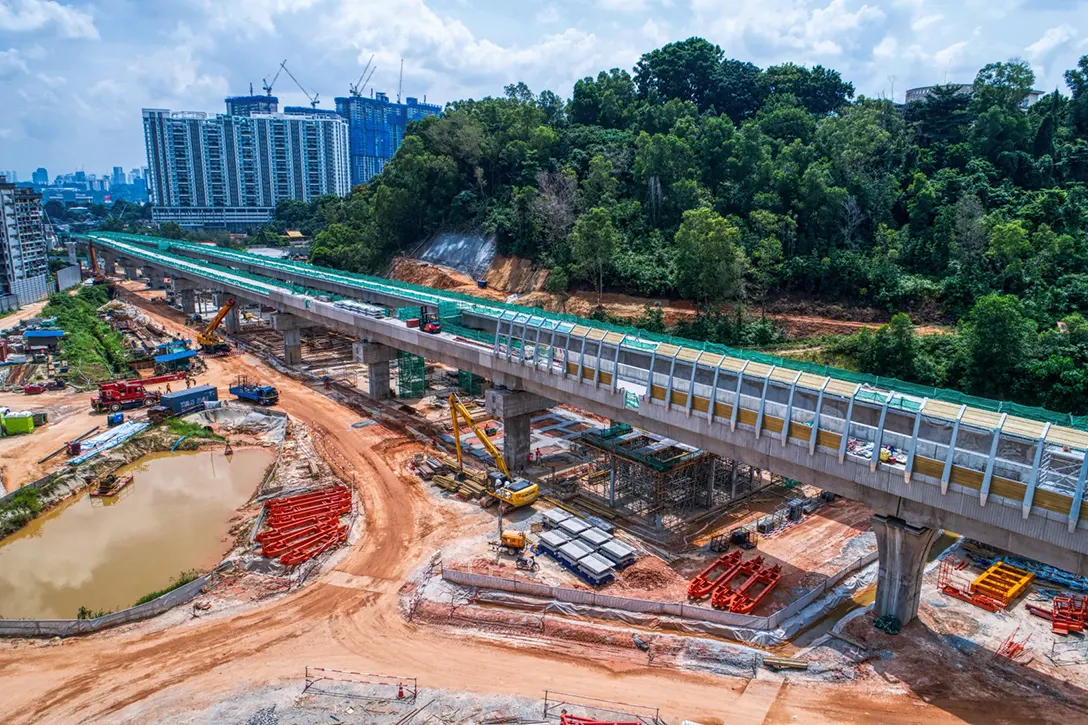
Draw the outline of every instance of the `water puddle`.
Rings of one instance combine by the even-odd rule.
[[[274,456],[266,449],[240,449],[228,458],[220,450],[153,454],[121,470],[134,475],[134,481],[112,498],[96,499],[84,493],[44,515],[0,543],[0,616],[7,618],[74,618],[80,606],[93,610],[114,610],[131,606],[138,598],[167,586],[183,570],[213,567],[232,544],[228,532],[235,510],[250,498]]]

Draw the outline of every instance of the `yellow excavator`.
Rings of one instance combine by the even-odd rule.
[[[215,332],[235,304],[234,298],[228,298],[211,321],[207,325],[204,330],[197,334],[197,341],[206,355],[222,355],[230,352],[230,345]]]
[[[462,420],[471,428],[486,450],[494,460],[498,470],[487,474],[492,490],[487,490],[486,493],[513,508],[529,505],[535,502],[539,494],[539,486],[523,478],[513,479],[502,454],[472,417],[469,411],[456,395],[451,392],[449,396],[449,405],[453,429],[453,435],[457,452],[458,474],[462,478],[464,474],[462,447],[460,437],[461,429],[460,424]]]

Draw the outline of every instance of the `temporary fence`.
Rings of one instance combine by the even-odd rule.
[[[418,687],[417,678],[412,677],[365,673],[329,668],[306,666],[304,675],[305,681],[303,693],[310,692],[348,698],[382,701],[397,701],[414,704],[418,695]]]
[[[149,602],[116,612],[92,619],[39,620],[21,619],[0,619],[0,636],[17,637],[64,637],[95,632],[112,627],[151,618],[181,604],[187,603],[200,594],[207,582],[208,574],[171,591]]]
[[[623,725],[664,725],[658,707],[635,704],[568,693],[545,690],[543,713],[544,718],[549,719],[559,717],[562,725],[593,725],[597,723]],[[589,715],[592,719],[583,717],[571,711],[580,711],[585,715]]]

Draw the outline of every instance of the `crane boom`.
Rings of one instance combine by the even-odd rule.
[[[501,473],[508,479],[511,477],[504,458],[502,454],[475,422],[468,410],[455,394],[451,392],[449,396],[449,403],[453,428],[453,435],[456,447],[459,472],[463,472],[463,462],[460,435],[459,416],[471,428],[484,447],[494,460]]]
[[[311,97],[310,92],[302,85],[286,66],[286,60],[281,63],[281,67],[296,84],[307,98],[313,108],[316,108],[319,102],[319,94],[315,91]]]
[[[361,96],[361,87],[365,86],[365,79],[368,71],[375,56],[372,54],[359,77],[354,84],[350,84],[349,89],[352,96]]]
[[[213,345],[218,342],[218,338],[215,334],[215,332],[235,304],[234,298],[228,298],[211,321],[202,332],[198,333],[198,342],[203,346]]]
[[[285,58],[277,70],[277,71],[271,83],[268,82],[264,79],[262,79],[263,86],[262,87],[267,96],[271,96],[273,87],[283,69],[283,64],[287,63]]]

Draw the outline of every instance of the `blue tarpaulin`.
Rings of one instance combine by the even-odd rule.
[[[47,330],[28,330],[23,333],[23,337],[26,339],[50,339],[62,337],[66,334],[61,330],[49,329]]]
[[[154,359],[155,363],[158,364],[177,361],[187,359],[197,355],[200,352],[197,350],[187,350],[178,352],[157,356]]]

